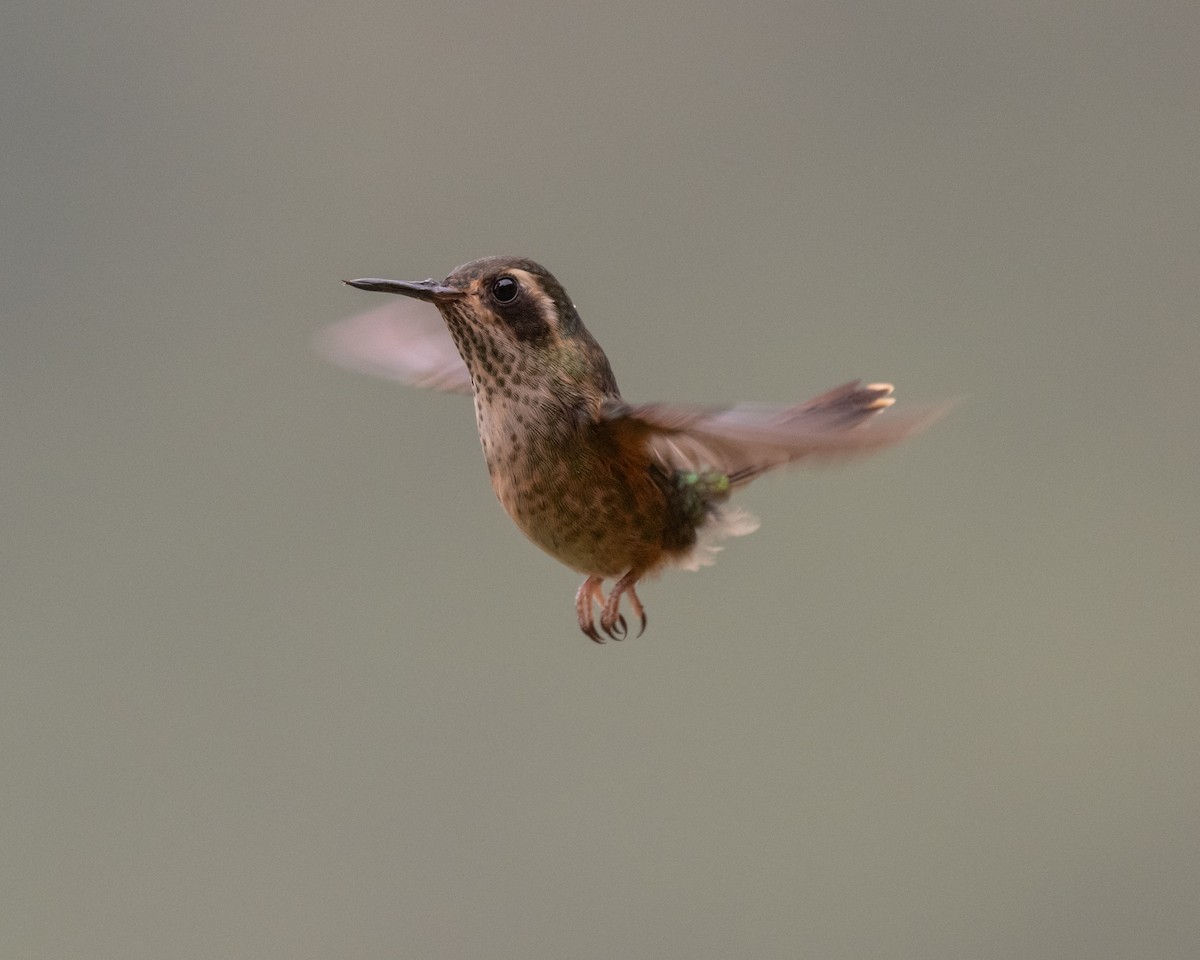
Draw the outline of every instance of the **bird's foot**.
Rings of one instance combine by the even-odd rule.
[[[582,632],[593,641],[601,644],[607,642],[596,632],[593,610],[593,603],[603,606],[604,600],[602,589],[602,578],[597,576],[589,576],[582,584],[577,592],[575,601],[579,625]]]
[[[622,597],[627,595],[633,611],[640,620],[639,638],[645,630],[647,619],[644,609],[636,593],[635,586],[641,572],[630,571],[627,575],[617,581],[606,599],[602,589],[603,577],[589,576],[580,587],[576,595],[576,609],[580,630],[595,643],[606,643],[605,637],[619,641],[625,639],[628,634],[628,625],[619,608]],[[600,606],[600,632],[596,627],[594,616],[593,604]]]
[[[645,611],[636,593],[635,586],[641,574],[641,571],[631,571],[615,583],[602,609],[600,621],[601,629],[613,639],[621,640],[627,636],[627,623],[619,611],[620,602],[623,596],[628,596],[633,612],[640,618],[639,638],[644,632],[647,621]]]

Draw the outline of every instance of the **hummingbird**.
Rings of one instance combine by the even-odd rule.
[[[623,399],[607,357],[560,282],[542,265],[521,257],[492,256],[465,263],[442,280],[405,281],[368,278],[342,281],[352,287],[407,298],[336,323],[318,335],[317,350],[336,363],[422,387],[472,395],[481,446],[494,493],[518,528],[543,551],[586,577],[574,597],[579,630],[596,644],[628,635],[622,600],[645,629],[648,617],[636,590],[641,580],[669,568],[697,569],[712,562],[720,540],[756,530],[758,520],[730,502],[733,493],[767,472],[797,462],[866,454],[901,441],[929,423],[938,411],[922,410],[873,420],[894,404],[892,384],[850,381],[797,405],[739,404],[722,407],[681,404],[629,404]]]

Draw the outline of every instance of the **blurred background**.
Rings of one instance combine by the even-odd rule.
[[[1200,432],[1195,381],[1200,362],[1200,8],[1192,3],[683,3],[209,4],[16,0],[0,30],[3,142],[0,388],[3,392],[0,953],[21,958],[1081,958],[1193,958],[1200,943],[1200,591]],[[356,376],[320,362],[308,349],[314,330],[381,301],[337,282],[349,276],[441,277],[462,261],[497,252],[540,259],[565,283],[633,401],[798,400],[854,376],[895,381],[901,404],[965,397],[951,417],[908,445],[860,465],[771,477],[742,498],[764,525],[699,574],[670,574],[642,589],[652,624],[642,639],[598,648],[578,635],[571,603],[579,578],[523,541],[490,494],[468,401]]]

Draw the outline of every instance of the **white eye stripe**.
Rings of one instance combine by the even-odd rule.
[[[553,300],[545,291],[536,277],[526,271],[519,269],[512,269],[507,271],[507,275],[512,276],[521,286],[523,295],[536,305],[539,314],[549,331],[557,333],[559,329],[559,321],[557,309]]]
[[[540,312],[548,330],[557,333],[559,326],[557,309],[552,299],[543,290],[539,289],[536,292],[537,301],[539,306]]]

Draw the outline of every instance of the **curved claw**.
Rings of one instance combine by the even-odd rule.
[[[593,576],[587,578],[580,587],[576,595],[576,607],[578,622],[581,632],[595,643],[602,644],[606,642],[597,632],[594,621],[593,604],[597,602],[602,602],[603,596],[601,588],[603,579]]]
[[[618,614],[614,622],[606,622],[606,617],[602,615],[601,620],[601,627],[609,638],[617,641],[621,641],[625,639],[627,635],[627,625],[623,615]]]
[[[637,636],[639,637],[644,633],[647,623],[647,616],[644,608],[636,593],[635,584],[631,584],[625,589],[625,594],[628,598],[633,611],[640,619],[640,628]]]

